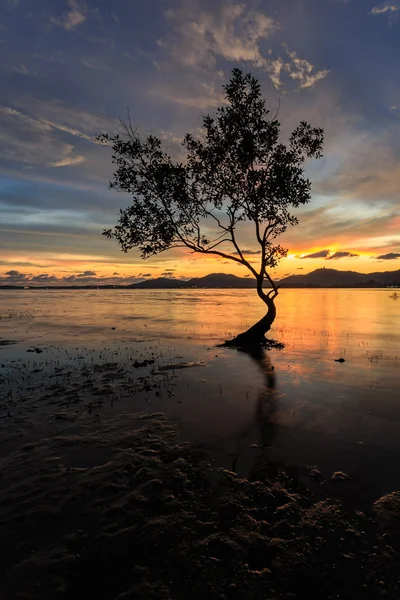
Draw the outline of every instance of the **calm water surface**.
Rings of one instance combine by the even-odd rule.
[[[327,471],[346,470],[357,483],[381,491],[400,487],[397,465],[400,458],[400,302],[390,298],[390,289],[282,290],[277,300],[277,318],[270,336],[285,343],[285,349],[270,351],[262,362],[243,353],[216,347],[218,343],[242,331],[262,316],[263,306],[253,290],[34,290],[0,291],[0,373],[9,377],[14,365],[45,366],[51,361],[92,360],[94,356],[130,360],[132,348],[140,356],[150,350],[159,356],[161,362],[202,361],[205,366],[179,371],[176,397],[167,401],[154,399],[152,408],[163,411],[178,421],[187,436],[211,447],[225,457],[225,465],[246,472],[257,447],[269,448],[270,459],[290,465],[316,464]],[[119,410],[135,410],[147,407],[124,403],[119,404]],[[43,354],[27,353],[27,349],[38,346],[47,349]],[[345,363],[335,362],[342,356]]]

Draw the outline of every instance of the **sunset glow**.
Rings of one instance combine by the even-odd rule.
[[[278,109],[284,137],[302,119],[325,129],[324,159],[306,164],[306,172],[312,183],[312,202],[297,212],[300,225],[287,231],[279,241],[289,251],[274,273],[277,279],[323,267],[367,273],[400,269],[400,91],[398,77],[400,10],[384,10],[371,0],[311,2],[295,7],[266,0],[246,3],[178,1],[149,3],[120,2],[111,10],[108,2],[43,0],[39,10],[29,11],[24,1],[9,0],[0,4],[0,36],[4,51],[0,60],[2,99],[0,106],[0,284],[127,284],[151,277],[190,278],[220,271],[245,277],[247,269],[223,259],[194,255],[180,248],[142,262],[138,252],[121,253],[115,243],[101,236],[102,229],[115,225],[120,209],[129,205],[130,197],[107,190],[112,171],[110,151],[94,142],[94,135],[103,132],[115,133],[128,105],[132,121],[140,132],[158,135],[173,158],[182,157],[181,139],[187,131],[198,132],[202,115],[213,112],[223,101],[223,86],[236,66],[257,76],[272,111]],[[241,243],[254,267],[259,262],[252,224],[244,224],[240,234]],[[331,51],[340,36],[340,53]]]

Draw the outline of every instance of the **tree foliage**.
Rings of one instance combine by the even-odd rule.
[[[129,121],[123,124],[124,133],[113,136],[102,134],[96,139],[111,146],[113,163],[117,166],[110,187],[131,194],[133,203],[121,212],[116,228],[102,232],[108,237],[115,238],[125,252],[133,248],[140,249],[143,259],[175,247],[185,247],[194,252],[217,255],[246,266],[260,283],[266,278],[276,292],[276,286],[268,272],[288,252],[277,243],[277,238],[298,221],[290,210],[310,201],[311,182],[304,176],[304,163],[307,158],[322,157],[323,130],[302,121],[291,134],[287,144],[280,142],[280,124],[267,107],[257,79],[234,68],[230,81],[224,86],[226,102],[218,109],[215,116],[205,115],[201,132],[198,136],[188,133],[182,142],[187,156],[183,162],[175,162],[163,149],[160,139],[152,135],[142,139]],[[248,261],[237,241],[237,226],[246,221],[253,222],[255,238],[260,248],[260,263],[257,269]]]

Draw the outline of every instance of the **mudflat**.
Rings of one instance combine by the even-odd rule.
[[[76,598],[88,593],[98,598],[399,598],[399,563],[400,501],[396,470],[398,418],[395,389],[398,362],[390,343],[370,339],[364,347],[357,336],[345,345],[346,334],[333,339],[332,332],[275,330],[274,336],[286,342],[284,350],[270,350],[258,356],[216,347],[210,323],[182,332],[166,322],[164,335],[156,335],[159,324],[150,318],[137,325],[115,313],[99,328],[82,318],[72,324],[73,313],[56,314],[41,307],[39,313],[3,311],[0,357],[0,526],[5,558],[0,563],[1,598]]]

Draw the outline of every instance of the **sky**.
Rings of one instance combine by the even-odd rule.
[[[299,225],[287,231],[279,241],[289,251],[274,273],[276,277],[305,273],[321,267],[368,272],[400,269],[400,79],[398,75],[400,51],[400,2],[377,3],[373,0],[247,0],[240,2],[221,0],[0,0],[0,284],[123,284],[158,276],[188,278],[216,271],[246,276],[246,268],[214,257],[196,256],[178,248],[143,261],[138,252],[122,253],[115,241],[104,238],[100,232],[116,223],[120,209],[130,205],[130,196],[107,189],[113,173],[110,150],[94,142],[94,137],[101,132],[116,133],[128,111],[139,133],[159,135],[172,157],[182,156],[181,140],[186,132],[199,130],[203,114],[213,113],[223,101],[223,84],[228,81],[233,68],[238,67],[258,77],[270,110],[278,109],[284,137],[302,120],[325,130],[324,158],[306,164],[306,174],[312,181],[312,202],[298,210]],[[257,266],[257,247],[251,226],[244,226],[240,238],[249,259]]]

